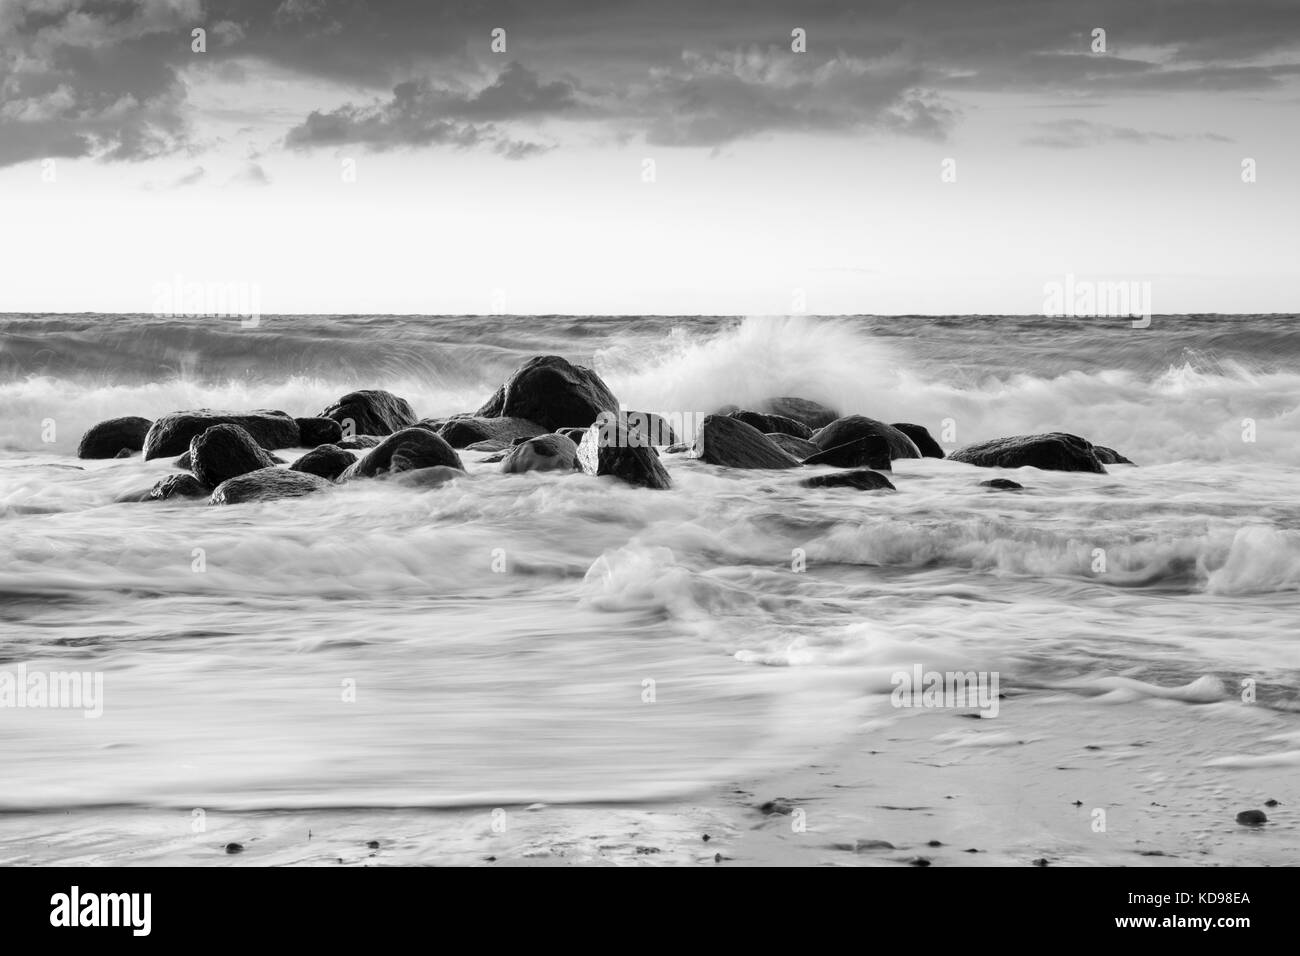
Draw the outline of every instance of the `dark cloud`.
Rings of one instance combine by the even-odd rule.
[[[959,118],[956,99],[979,91],[1014,94],[1027,106],[1040,96],[1104,102],[1122,96],[1267,92],[1294,85],[1300,61],[1300,1],[1286,0],[945,0],[917,3],[906,0],[714,0],[439,0],[0,0],[0,165],[47,156],[95,156],[113,160],[143,159],[192,145],[185,73],[199,65],[189,47],[189,31],[200,24],[208,31],[207,74],[256,83],[267,67],[320,81],[322,100],[286,140],[294,148],[354,142],[381,149],[410,145],[486,148],[516,159],[546,150],[510,127],[560,117],[591,121],[608,137],[642,137],[658,145],[713,147],[774,132],[888,133],[941,139]],[[807,30],[807,53],[790,50],[791,29]],[[489,50],[494,28],[506,30],[506,56]],[[1091,52],[1093,29],[1106,30],[1106,53]]]

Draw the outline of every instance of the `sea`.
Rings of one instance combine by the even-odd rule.
[[[1240,698],[1288,714],[1300,710],[1300,332],[1295,315],[1154,315],[1146,328],[1125,319],[1006,316],[681,317],[268,315],[258,319],[105,314],[0,315],[0,674],[99,676],[98,710],[9,698],[0,707],[1,811],[54,814],[101,806],[272,813],[317,808],[514,806],[604,801],[645,806],[793,764],[871,719],[888,726],[899,670],[996,673],[1002,693],[1086,696],[1115,691],[1192,706]],[[504,474],[481,453],[464,452],[468,476],[428,490],[363,480],[300,499],[221,507],[198,501],[118,503],[114,499],[176,471],[169,459],[78,460],[77,441],[98,420],[187,409],[278,409],[309,417],[354,388],[388,388],[428,417],[475,411],[522,361],[551,353],[597,370],[626,409],[661,413],[684,427],[725,405],[750,407],[773,395],[807,397],[847,414],[925,425],[946,450],[992,438],[1061,430],[1112,448],[1133,461],[1098,474],[986,469],[935,458],[893,462],[894,492],[804,488],[797,472],[728,470],[665,452],[672,490],[652,491],[578,473]],[[1018,493],[981,487],[992,476],[1022,483]]]

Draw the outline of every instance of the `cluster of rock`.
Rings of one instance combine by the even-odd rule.
[[[349,481],[383,479],[419,487],[434,486],[466,474],[459,450],[495,453],[482,461],[499,463],[504,474],[538,471],[580,472],[650,489],[669,489],[673,482],[660,454],[689,453],[689,458],[729,469],[790,470],[818,465],[838,469],[800,481],[808,488],[895,489],[887,476],[893,460],[933,456],[985,467],[1023,467],[1105,474],[1106,464],[1132,464],[1113,450],[1064,433],[1011,437],[971,445],[947,456],[925,427],[909,423],[889,424],[860,415],[843,416],[819,403],[796,397],[774,397],[749,410],[731,406],[703,418],[690,447],[681,444],[669,421],[656,414],[621,410],[617,398],[595,372],[556,356],[538,356],[522,364],[479,410],[442,419],[420,419],[408,401],[378,388],[347,393],[313,417],[294,417],[280,409],[234,412],[203,409],[173,412],[153,421],[132,416],[98,423],[83,436],[77,454],[83,458],[121,458],[141,451],[145,459],[179,456],[173,465],[183,470],[121,500],[207,499],[213,505],[303,496]],[[285,448],[311,449],[290,464],[272,453]],[[999,489],[1020,488],[1014,482],[998,479],[982,484]]]

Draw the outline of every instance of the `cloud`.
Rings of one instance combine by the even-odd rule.
[[[1032,124],[1039,131],[1021,141],[1025,145],[1061,149],[1075,149],[1115,142],[1143,145],[1156,142],[1184,142],[1200,140],[1231,144],[1232,139],[1215,133],[1206,133],[1187,135],[1175,135],[1092,122],[1079,119],[1064,119]]]
[[[231,180],[232,183],[260,186],[269,185],[271,181],[268,175],[260,164],[256,162],[249,162],[246,167]]]
[[[379,150],[406,147],[447,146],[466,148],[485,146],[509,158],[519,159],[545,152],[548,147],[510,137],[491,122],[539,118],[559,114],[577,105],[574,86],[564,81],[542,82],[537,75],[518,63],[510,63],[492,83],[475,92],[454,91],[425,79],[403,82],[394,87],[391,99],[367,106],[348,104],[327,112],[315,111],[286,135],[286,145],[295,149],[356,144]]]
[[[203,166],[196,166],[193,170],[177,179],[173,184],[174,187],[184,187],[194,185],[201,181],[206,175],[206,171]]]

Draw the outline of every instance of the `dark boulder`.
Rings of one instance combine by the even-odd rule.
[[[113,457],[115,459],[127,459],[133,456],[133,450],[124,447],[117,452]]]
[[[922,457],[939,458],[946,458],[946,453],[924,426],[908,423],[893,423],[892,427],[900,431],[914,442]]]
[[[219,424],[211,427],[192,439],[190,448],[191,470],[200,481],[214,488],[227,479],[276,465],[276,460],[254,441],[251,435],[240,426],[231,424]]]
[[[864,437],[877,436],[887,439],[892,459],[920,458],[921,454],[914,442],[900,430],[888,424],[859,415],[841,417],[814,433],[811,440],[824,451]]]
[[[548,429],[526,419],[511,417],[488,418],[475,416],[453,418],[446,421],[438,432],[452,448],[459,449],[484,441],[498,441],[508,445],[517,438],[529,438],[548,433]]]
[[[768,414],[745,410],[739,410],[730,413],[729,417],[735,418],[752,426],[764,434],[771,433],[778,433],[790,435],[804,439],[811,439],[812,430],[806,425],[793,419],[774,414]]]
[[[611,429],[593,424],[577,448],[577,461],[582,471],[592,476],[612,476],[635,486],[661,490],[671,488],[671,480],[648,436],[635,433],[627,437],[627,429]],[[631,439],[622,443],[609,440],[611,435],[621,435]]]
[[[146,435],[153,424],[150,420],[136,416],[128,416],[103,421],[93,426],[82,436],[77,451],[77,457],[83,459],[104,459],[117,457],[122,448],[136,451],[143,450]]]
[[[979,486],[997,490],[1007,490],[1011,491],[1022,490],[1024,486],[1008,479],[1003,479],[999,478],[981,482],[980,481]]]
[[[464,467],[459,456],[443,438],[423,428],[411,427],[397,432],[384,439],[339,476],[340,482],[356,478],[372,478],[382,474],[439,466],[451,467],[463,471]]]
[[[1122,464],[1133,465],[1133,462],[1109,447],[1094,445],[1093,450],[1099,461],[1104,465]]]
[[[766,399],[758,403],[756,407],[758,411],[781,416],[801,423],[811,430],[822,428],[840,417],[839,413],[817,402],[797,397],[779,397]]]
[[[770,433],[765,436],[788,454],[801,461],[817,453],[821,450],[809,440],[782,433]]]
[[[486,440],[467,445],[461,450],[479,452],[486,452],[493,453],[509,449],[514,444],[496,440]]]
[[[727,416],[709,415],[702,420],[694,445],[694,453],[697,458],[711,464],[734,468],[755,469],[781,469],[799,467],[800,462],[785,452],[763,433],[741,420]]]
[[[336,443],[342,439],[343,435],[342,426],[335,419],[324,417],[313,417],[309,418],[295,418],[295,422],[298,426],[300,437],[300,447],[313,448],[323,445]]]
[[[305,454],[290,465],[290,470],[312,474],[332,481],[357,460],[355,455],[333,444],[321,444]]]
[[[554,471],[571,472],[577,467],[576,462],[578,447],[566,436],[553,433],[529,439],[512,447],[503,460],[502,473],[521,473],[529,471]]]
[[[953,453],[949,459],[982,467],[1016,468],[1029,466],[1047,470],[1100,473],[1106,473],[1091,444],[1080,437],[1064,433],[1048,433],[1029,436],[1019,436],[997,439],[968,446]]]
[[[191,457],[188,448],[185,453],[178,457],[173,463],[173,467],[184,470],[189,470],[191,466]]]
[[[657,447],[671,445],[678,442],[679,438],[668,420],[655,413],[630,411],[619,411],[619,415],[626,427],[634,430],[645,436],[650,444]]]
[[[360,435],[385,436],[416,424],[419,418],[406,400],[382,389],[354,391],[345,395],[322,411],[321,416],[340,423],[343,435],[349,437]]]
[[[555,429],[555,433],[567,437],[574,442],[575,446],[579,444],[585,436],[588,429],[585,427],[581,428],[575,427]]]
[[[438,487],[453,479],[467,477],[467,473],[459,469],[446,466],[433,466],[399,471],[391,471],[382,478],[403,486],[417,488],[429,488]]]
[[[800,482],[803,487],[814,488],[826,488],[847,487],[862,490],[878,490],[882,489],[897,490],[885,475],[871,470],[859,470],[833,473],[811,477]]]
[[[592,370],[572,364],[557,355],[532,357],[520,366],[476,414],[484,418],[509,417],[523,418],[541,425],[548,431],[570,426],[585,427],[593,423],[602,411],[618,412],[618,401],[600,377]]]
[[[868,468],[882,470],[892,470],[890,447],[887,439],[878,435],[867,435],[817,453],[803,460],[804,465],[826,465],[842,468]]]
[[[210,505],[226,505],[303,496],[333,487],[330,482],[316,475],[275,467],[269,467],[227,479],[214,489],[209,500]]]
[[[223,424],[237,425],[247,431],[254,441],[263,448],[270,449],[298,447],[300,439],[297,423],[282,411],[256,410],[245,413],[238,413],[201,409],[169,413],[155,421],[144,441],[144,458],[149,459],[180,454],[189,448],[191,440],[213,426]]]
[[[378,446],[384,440],[381,437],[369,435],[357,435],[350,438],[345,438],[335,443],[339,448],[347,450],[348,449],[358,450],[363,449],[370,449]]]
[[[160,500],[166,500],[174,498],[204,498],[209,496],[213,489],[191,474],[177,474],[168,476],[158,481],[149,492],[150,498]]]

